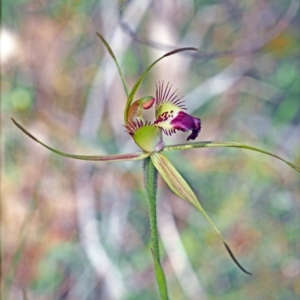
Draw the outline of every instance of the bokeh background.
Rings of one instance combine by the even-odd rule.
[[[162,61],[148,75],[137,96],[154,95],[156,81],[171,82],[184,95],[188,111],[202,120],[202,130],[197,140],[234,141],[262,148],[300,165],[299,1],[265,0],[242,1],[172,0],[115,1],[3,0],[2,5],[1,48],[2,86],[2,216],[1,220],[2,242],[2,299],[70,300],[115,299],[158,299],[150,250],[148,212],[142,181],[142,162],[106,163],[83,162],[57,156],[25,136],[11,121],[12,116],[38,138],[57,149],[74,154],[100,155],[139,151],[123,127],[123,111],[126,99],[115,65],[95,33],[99,31],[108,40],[120,63],[130,87],[150,63],[164,53],[179,47],[191,46],[199,48],[199,52],[177,54]],[[200,201],[226,238],[240,262],[254,274],[249,276],[242,273],[231,260],[226,251],[207,223],[192,206],[173,195],[163,181],[159,179],[158,212],[162,259],[171,298],[176,300],[187,299],[300,299],[299,174],[281,161],[251,151],[228,149],[201,149],[166,153],[169,158],[195,191]],[[167,144],[183,143],[188,134],[180,133],[166,139]]]

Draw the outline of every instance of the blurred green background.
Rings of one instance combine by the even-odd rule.
[[[41,140],[63,151],[76,154],[108,154],[132,152],[139,150],[123,127],[123,113],[126,97],[114,64],[94,32],[99,31],[108,41],[120,62],[130,87],[150,63],[167,51],[180,47],[192,46],[199,48],[199,52],[177,54],[162,61],[148,75],[137,96],[155,95],[155,83],[162,80],[172,83],[183,94],[189,113],[202,119],[202,130],[197,140],[234,141],[262,148],[300,165],[299,0],[241,1],[172,0],[156,1],[113,1],[3,0],[2,5],[1,50],[2,78],[1,86],[2,96],[2,299],[65,299],[69,300],[116,299],[158,299],[150,249],[147,205],[142,183],[142,162],[118,163],[90,163],[59,157],[32,141],[13,125],[10,118],[14,118]],[[172,194],[163,181],[159,180],[158,213],[163,262],[171,298],[176,299],[300,299],[299,174],[280,161],[257,153],[235,149],[199,149],[166,154],[195,191],[202,204],[223,234],[239,260],[253,275],[248,277],[238,269],[208,225],[195,209]],[[167,144],[184,143],[188,134],[180,133],[165,139]]]

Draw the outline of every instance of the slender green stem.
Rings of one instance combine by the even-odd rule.
[[[155,257],[159,257],[159,247],[158,234],[157,225],[156,202],[157,179],[157,171],[154,166],[151,160],[152,159],[145,159],[144,162],[144,179],[147,196],[148,200],[149,212],[150,223],[151,237],[151,246],[152,246]]]
[[[163,269],[160,262],[159,247],[158,233],[157,226],[156,201],[157,181],[157,171],[149,157],[144,160],[144,166],[143,164],[144,172],[144,182],[147,195],[149,211],[150,226],[151,234],[151,249],[154,263],[156,278],[160,295],[162,300],[169,300],[166,281]]]

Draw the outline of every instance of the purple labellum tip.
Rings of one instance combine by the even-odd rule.
[[[192,133],[188,136],[187,140],[193,139],[194,140],[198,135],[201,129],[201,120],[190,115],[182,111],[180,111],[176,117],[170,122],[174,129],[179,130],[185,132],[192,130]]]

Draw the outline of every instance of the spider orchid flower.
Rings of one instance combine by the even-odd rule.
[[[185,51],[197,51],[197,49],[192,47],[184,48],[180,48],[167,53],[152,63],[139,78],[129,92],[126,82],[116,58],[111,48],[104,38],[98,33],[97,33],[116,64],[120,76],[127,96],[127,100],[124,112],[124,126],[129,134],[142,151],[137,153],[109,155],[105,156],[98,156],[76,155],[59,151],[43,143],[35,137],[13,119],[14,124],[26,134],[35,141],[53,152],[62,156],[80,160],[97,161],[122,161],[145,160],[150,158],[155,168],[159,173],[172,191],[181,198],[191,203],[204,217],[209,222],[216,233],[221,239],[224,245],[234,262],[247,274],[251,274],[242,267],[237,261],[225,240],[213,222],[202,207],[195,194],[187,183],[162,152],[177,150],[184,150],[196,148],[223,147],[242,148],[263,153],[274,157],[284,162],[299,172],[300,168],[278,156],[269,152],[254,147],[239,143],[231,142],[198,142],[175,145],[165,146],[163,139],[163,134],[171,135],[178,131],[186,132],[191,131],[186,140],[192,140],[196,139],[201,129],[201,123],[200,119],[187,114],[184,102],[177,92],[172,90],[172,86],[163,82],[157,83],[155,96],[146,96],[133,102],[135,95],[145,77],[154,65],[162,59],[177,53]],[[149,109],[154,106],[155,108],[155,119],[153,122],[144,120],[142,114],[144,110]],[[154,258],[155,266],[160,268],[159,259],[157,255]]]
[[[163,83],[159,82],[156,88],[156,93],[155,97],[149,96],[143,98],[136,101],[130,106],[126,120],[127,121],[125,126],[128,132],[133,138],[137,145],[146,152],[158,152],[163,150],[164,144],[162,136],[162,132],[168,135],[172,135],[177,130],[185,132],[190,130],[193,132],[188,136],[187,140],[196,138],[201,130],[201,120],[188,114],[183,110],[186,110],[184,102],[177,92],[177,91],[172,92],[172,87],[168,83],[165,88]],[[143,119],[142,114],[142,109],[150,109],[155,103],[155,112],[156,120],[152,123]]]

